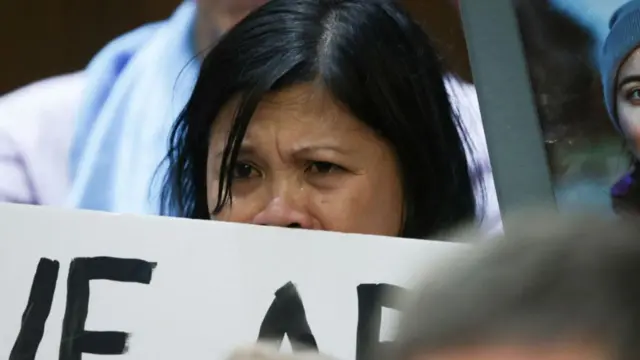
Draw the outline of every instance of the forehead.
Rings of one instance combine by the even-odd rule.
[[[619,78],[629,75],[634,74],[640,74],[640,48],[633,51],[627,58],[623,63],[620,69],[619,74]]]
[[[343,135],[358,134],[365,132],[371,132],[367,126],[353,116],[345,107],[340,104],[326,91],[321,87],[314,84],[301,84],[275,93],[266,95],[255,110],[248,127],[247,136],[251,134],[252,130],[258,130],[262,131],[268,128],[272,130],[286,130],[308,132],[335,132]],[[238,109],[239,99],[234,99],[225,106],[217,117],[214,127],[214,133],[227,133],[233,122]]]

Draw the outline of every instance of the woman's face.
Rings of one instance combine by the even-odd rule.
[[[618,74],[616,106],[617,106],[617,113],[621,128],[629,145],[636,156],[640,156],[640,49],[636,49],[622,65]]]
[[[237,165],[233,168],[232,205],[227,204],[215,218],[224,221],[345,232],[395,236],[399,235],[403,220],[403,197],[399,165],[391,146],[366,126],[340,107],[323,91],[313,85],[299,85],[265,98],[254,114],[241,145]],[[216,118],[212,134],[207,167],[208,210],[213,211],[217,202],[221,159],[237,103],[233,100]]]

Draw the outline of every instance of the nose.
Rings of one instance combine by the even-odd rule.
[[[292,204],[281,197],[274,197],[264,209],[255,216],[252,222],[254,224],[272,226],[298,228],[309,229],[313,229],[313,221],[311,216],[306,211],[298,209]]]

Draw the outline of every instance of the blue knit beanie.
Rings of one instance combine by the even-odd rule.
[[[619,8],[610,19],[609,26],[610,31],[604,43],[600,58],[600,69],[606,106],[610,116],[618,130],[619,128],[619,123],[616,111],[616,84],[618,72],[620,67],[633,50],[640,46],[640,0],[632,0]]]

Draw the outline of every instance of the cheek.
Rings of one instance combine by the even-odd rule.
[[[626,101],[619,100],[617,104],[617,113],[621,128],[626,132],[632,132],[637,129],[640,123],[640,106],[635,106]]]
[[[640,150],[640,107],[627,104],[625,104],[618,107],[618,114],[620,125],[625,137],[630,145],[634,148],[636,153],[639,148]]]
[[[250,199],[243,199],[241,200],[233,200],[233,206],[228,205],[224,207],[222,211],[217,215],[215,217],[216,220],[238,223],[243,223],[247,224],[252,223],[255,216],[260,211],[260,207],[254,202],[251,202]]]
[[[329,193],[316,193],[310,200],[314,215],[322,224],[324,229],[332,231],[378,235],[395,236],[399,235],[402,221],[402,197],[396,185],[390,182],[384,184],[372,177],[365,175],[355,175],[340,188]]]
[[[213,212],[217,204],[218,184],[220,183],[216,180],[212,180],[211,177],[207,176],[207,201],[208,209],[210,214]]]
[[[227,203],[219,213],[215,216],[215,220],[240,223],[251,223],[256,214],[260,212],[265,207],[261,198],[258,194],[253,194],[252,196],[240,197],[234,197],[231,206]],[[218,196],[218,180],[211,182],[209,182],[208,190],[208,208],[211,213],[216,207]]]

